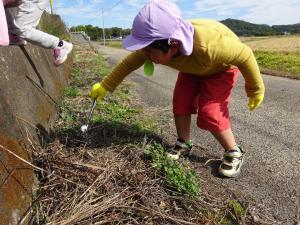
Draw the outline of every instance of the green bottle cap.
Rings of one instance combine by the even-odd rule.
[[[153,75],[154,70],[154,66],[152,62],[149,60],[147,60],[144,65],[144,72],[148,77],[149,75],[149,77]]]

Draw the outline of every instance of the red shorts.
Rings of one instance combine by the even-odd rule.
[[[228,106],[231,92],[236,83],[237,79],[238,69],[234,68],[206,77],[200,77],[196,75],[179,72],[173,95],[173,113],[176,115],[183,115],[198,114],[197,121],[198,127],[202,129],[215,132],[219,132],[230,128],[230,122]]]

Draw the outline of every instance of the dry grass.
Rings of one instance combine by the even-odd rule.
[[[241,38],[242,41],[249,46],[252,50],[257,51],[262,51],[283,52],[287,52],[300,53],[300,35],[296,35],[292,36],[288,36],[270,37],[245,37]]]
[[[189,225],[223,225],[254,224],[276,225],[272,221],[257,213],[247,212],[241,216],[232,206],[232,200],[223,200],[204,192],[201,197],[193,197],[177,193],[167,183],[162,173],[158,172],[152,168],[150,161],[144,156],[144,149],[148,148],[151,143],[145,141],[139,145],[110,145],[96,148],[90,144],[94,141],[85,136],[80,138],[68,136],[68,140],[64,137],[59,137],[45,148],[33,147],[34,164],[39,168],[37,175],[39,182],[39,188],[36,192],[36,196],[32,206],[32,215],[29,225],[72,225],[115,224],[172,225],[176,224]],[[73,143],[81,143],[75,148]],[[97,133],[90,135],[94,137],[100,133]],[[65,144],[60,143],[64,138]],[[263,221],[257,218],[265,218]]]
[[[152,169],[148,161],[143,159],[143,150],[146,146],[145,144],[139,148],[132,146],[113,145],[107,148],[92,149],[85,145],[75,148],[66,148],[58,139],[45,149],[39,149],[34,153],[36,165],[51,173],[47,174],[43,172],[38,173],[40,185],[36,214],[32,219],[31,224],[51,224],[56,225],[79,224],[202,224],[209,223],[210,219],[200,211],[205,208],[205,202],[185,196],[173,195],[165,187],[163,177]],[[225,202],[216,209],[216,216],[218,211],[223,213]]]

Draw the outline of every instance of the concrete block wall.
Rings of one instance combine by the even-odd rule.
[[[45,134],[49,133],[57,115],[58,105],[63,92],[64,87],[67,83],[70,77],[72,66],[72,60],[70,56],[63,65],[56,67],[53,63],[53,50],[46,49],[30,44],[24,47],[16,46],[0,47],[0,225],[16,225],[26,214],[30,206],[34,189],[36,184],[32,167],[8,152],[10,151],[27,161],[31,162],[30,143],[43,144],[44,140]]]

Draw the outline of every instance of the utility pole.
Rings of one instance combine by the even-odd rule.
[[[52,16],[54,14],[53,5],[53,0],[50,0],[50,4],[51,14]]]
[[[106,43],[105,42],[105,34],[104,21],[104,11],[102,7],[102,23],[103,35],[103,39],[104,47]]]

